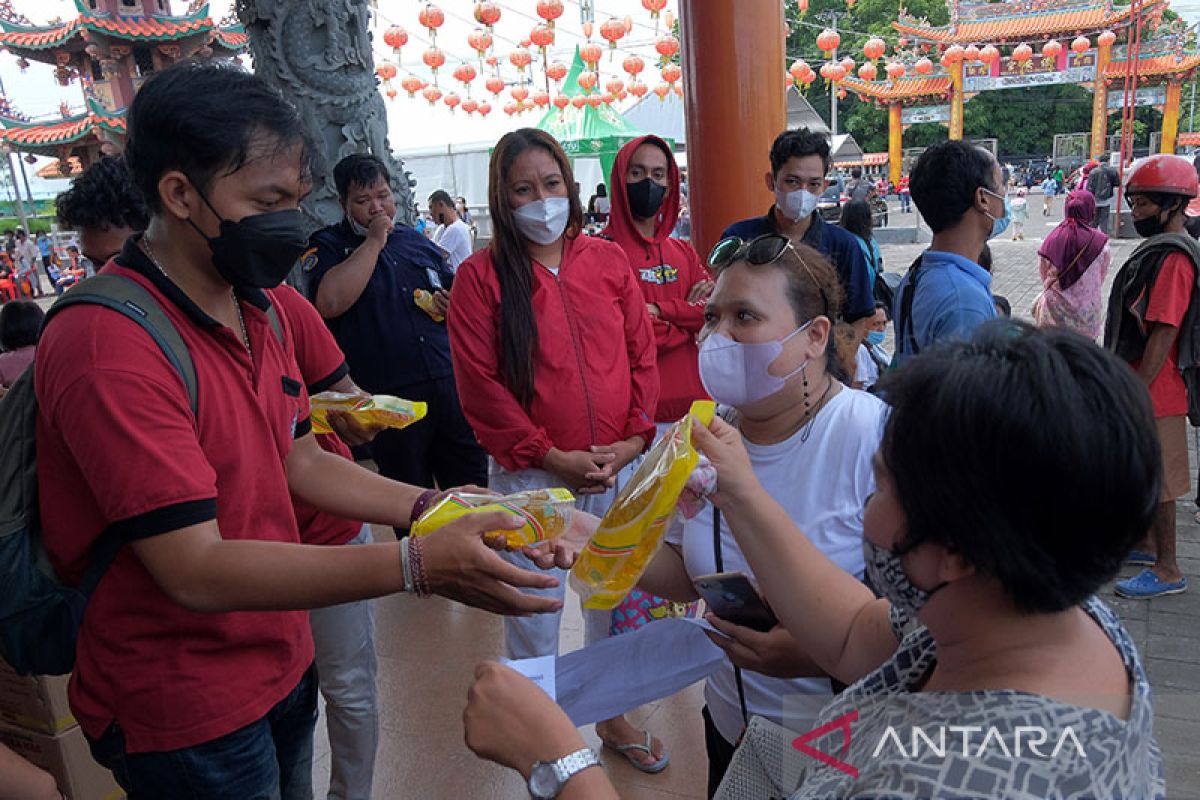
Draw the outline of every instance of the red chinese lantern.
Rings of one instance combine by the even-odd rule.
[[[634,78],[644,70],[645,65],[644,61],[640,56],[632,55],[624,59],[623,64],[623,68],[630,76]]]
[[[524,102],[530,95],[529,89],[523,86],[520,85],[512,87],[510,94],[513,99],[519,103]]]
[[[505,114],[512,116],[517,113],[518,109],[518,105],[513,102],[509,102],[504,105],[503,109]]]
[[[647,84],[638,80],[631,81],[629,88],[629,92],[639,98],[644,97],[649,91]]]
[[[610,49],[616,49],[618,41],[625,36],[626,32],[624,23],[616,17],[612,17],[600,26],[600,36],[610,43]]]
[[[605,84],[605,88],[608,93],[618,96],[624,92],[625,88],[624,81],[617,79],[612,79]]]
[[[798,0],[798,9],[800,14],[802,15],[806,13],[808,9],[809,5],[809,0]]]
[[[1000,57],[999,49],[992,45],[988,45],[980,50],[980,60],[984,63],[991,64],[996,62]]]
[[[444,103],[453,111],[461,102],[461,98],[458,94],[451,92],[445,96]]]
[[[510,62],[515,66],[523,73],[525,69],[532,61],[532,56],[527,49],[522,47],[516,49],[510,53],[509,58]]]
[[[914,71],[920,75],[929,75],[933,70],[933,63],[929,58],[923,57],[916,62],[914,66]]]
[[[491,67],[496,67],[498,60],[494,53],[485,58],[485,63]]]
[[[479,102],[471,98],[468,98],[462,101],[462,110],[469,115],[475,113],[479,107]]]
[[[604,102],[600,94],[592,94],[585,97],[585,103],[593,108],[598,108]]]
[[[503,79],[497,75],[493,75],[488,77],[485,81],[485,86],[492,94],[497,95],[502,92],[505,86],[505,83]]]
[[[431,3],[427,3],[420,12],[418,18],[421,25],[429,29],[431,36],[436,36],[436,30],[444,24],[445,20],[445,15],[440,8]]]
[[[550,27],[554,27],[555,20],[562,16],[564,12],[564,7],[561,0],[540,0],[537,4],[536,9],[538,16],[545,20]]]
[[[659,97],[660,101],[665,100],[666,96],[670,93],[671,87],[666,83],[659,83],[653,90],[655,94]]]
[[[881,38],[877,37],[872,37],[865,44],[863,50],[866,57],[873,60],[882,57],[886,51],[887,46],[885,41]]]
[[[665,7],[667,3],[667,0],[642,0],[643,8],[650,12],[653,18],[657,19],[660,13]]]
[[[492,46],[493,38],[491,34],[481,29],[477,29],[468,35],[468,43],[471,48],[479,53],[481,57]]]
[[[498,22],[501,17],[501,10],[497,3],[493,2],[476,2],[474,10],[474,16],[477,22],[486,26],[490,32],[494,25]]]
[[[548,78],[556,82],[560,81],[566,76],[569,71],[567,65],[561,62],[553,62],[546,67],[545,71]]]
[[[593,66],[597,64],[603,55],[603,51],[600,45],[592,42],[588,42],[580,47],[580,56],[584,63]]]
[[[968,45],[963,51],[963,61],[967,63],[973,63],[978,61],[980,57],[980,51],[978,47],[974,45]]]
[[[1104,30],[1098,37],[1097,41],[1100,46],[1110,47],[1116,42],[1116,34],[1110,30]]]
[[[615,94],[606,92],[600,96],[601,101],[605,104],[610,105],[614,103],[616,99]]]
[[[1033,57],[1032,48],[1026,44],[1022,44],[1013,49],[1011,57],[1014,61],[1021,65],[1022,71],[1028,61]]]
[[[429,48],[423,53],[422,60],[435,74],[439,68],[445,64],[446,60],[445,54],[435,46]]]
[[[442,96],[442,92],[437,86],[428,86],[421,91],[425,99],[432,105],[436,103]]]
[[[964,49],[960,46],[956,44],[947,48],[944,54],[944,57],[948,63],[953,64],[961,62],[964,57]]]
[[[597,86],[599,78],[596,72],[590,71],[582,71],[577,78],[578,85],[586,91],[589,92]]]
[[[817,44],[818,48],[825,52],[827,57],[832,57],[832,53],[839,45],[841,40],[839,34],[835,31],[831,29],[825,29],[817,36]]]
[[[796,60],[790,65],[788,72],[792,79],[797,82],[801,81],[803,77],[810,68],[804,60]]]
[[[1057,58],[1058,55],[1062,52],[1063,46],[1058,40],[1049,40],[1042,46],[1042,53],[1044,57],[1051,59]]]
[[[565,95],[559,94],[553,98],[553,105],[561,111],[570,105],[571,99]]]
[[[414,75],[407,75],[401,82],[401,86],[408,94],[410,98],[413,98],[417,92],[425,88],[426,83],[418,77]]]
[[[663,15],[663,24],[669,29],[673,29],[675,22],[675,18],[674,13],[668,10]]]
[[[672,63],[664,66],[661,71],[661,78],[669,84],[673,84],[679,81],[682,76],[682,70],[679,65]]]
[[[906,72],[904,64],[898,61],[893,61],[887,65],[886,71],[888,78],[892,81],[898,80],[904,76]]]
[[[391,25],[384,33],[383,40],[386,45],[392,48],[398,56],[400,50],[408,41],[408,36],[407,32],[403,27],[396,25]]]
[[[532,99],[535,106],[542,108],[546,107],[550,101],[550,95],[548,91],[540,90],[533,94]]]
[[[858,74],[859,78],[864,81],[874,81],[877,76],[877,69],[874,63],[868,62],[859,67]]]
[[[954,63],[950,59],[944,52],[938,61],[944,69],[950,70]]]
[[[453,75],[455,79],[466,85],[473,81],[477,75],[476,69],[469,64],[464,63],[455,68]]]
[[[856,64],[855,60],[850,57],[845,57],[839,62],[846,74],[850,74],[854,71]]]
[[[485,117],[491,113],[492,107],[490,103],[484,101],[479,104],[478,111],[480,115]]]
[[[1090,42],[1088,38],[1084,36],[1079,36],[1071,42],[1071,50],[1077,54],[1081,54],[1090,49]]]
[[[593,33],[593,24],[590,20],[583,23],[581,27],[584,35],[585,39],[590,39]]]
[[[546,25],[539,25],[534,27],[530,35],[530,40],[532,44],[543,49],[554,43],[555,39],[555,33],[553,29]]]
[[[577,109],[581,109],[587,105],[587,98],[582,95],[577,95],[571,98],[571,105]]]
[[[377,75],[386,82],[389,81],[399,73],[397,67],[394,63],[387,61],[383,61],[376,69]]]
[[[680,43],[678,39],[670,34],[666,34],[656,39],[655,48],[663,59],[670,59],[680,52]]]

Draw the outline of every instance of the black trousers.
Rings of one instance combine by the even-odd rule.
[[[715,795],[726,772],[731,764],[737,745],[724,739],[713,722],[706,705],[702,710],[705,728],[705,741],[708,758],[708,796],[711,800]]]
[[[381,475],[413,485],[431,488],[449,488],[467,484],[487,485],[487,459],[462,411],[453,377],[448,378],[408,385],[398,390],[386,392],[409,400],[427,402],[428,408],[427,417],[403,430],[388,429],[379,434],[371,445],[371,453]]]

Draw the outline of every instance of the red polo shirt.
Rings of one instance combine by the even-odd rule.
[[[193,416],[183,383],[159,348],[136,323],[97,305],[66,308],[46,329],[35,360],[40,508],[46,546],[55,568],[70,583],[82,577],[90,547],[102,531],[114,528],[136,539],[216,519],[223,538],[299,542],[284,464],[294,437],[310,430],[306,397],[294,357],[288,315],[279,309],[285,342],[278,341],[264,311],[271,305],[266,293],[250,290],[240,297],[253,354],[251,359],[238,334],[214,321],[156,269],[132,241],[105,271],[131,277],[154,295],[178,329],[196,366],[199,411]],[[80,633],[69,693],[72,710],[89,736],[98,738],[114,720],[122,726],[128,753],[174,750],[212,741],[261,718],[294,688],[313,659],[307,612],[196,613],[179,606],[164,593],[129,547],[122,549],[91,597]]]
[[[268,291],[272,301],[287,313],[291,326],[296,361],[310,395],[327,390],[348,374],[348,368],[344,356],[332,334],[313,305],[291,287],[284,285]],[[302,541],[307,544],[326,545],[344,544],[357,536],[362,527],[362,522],[335,516],[321,511],[301,500],[294,498],[294,506]],[[327,451],[352,461],[352,453],[340,438],[333,434],[317,435],[318,444]]]

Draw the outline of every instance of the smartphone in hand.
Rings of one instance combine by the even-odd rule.
[[[762,632],[770,631],[779,622],[748,577],[742,572],[724,572],[696,577],[693,581],[695,588],[715,615],[730,622]]]

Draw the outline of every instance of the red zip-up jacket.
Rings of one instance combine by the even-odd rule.
[[[611,178],[611,210],[609,223],[602,235],[621,246],[631,263],[646,303],[654,303],[660,310],[660,317],[651,319],[657,347],[657,362],[662,389],[655,413],[657,422],[674,422],[686,414],[694,400],[708,398],[699,376],[697,336],[704,324],[704,302],[688,304],[687,295],[695,283],[712,278],[691,244],[672,237],[680,209],[680,174],[673,155],[664,141],[655,136],[642,136],[624,145],[616,158]],[[668,191],[659,212],[654,238],[647,238],[636,228],[627,198],[626,176],[633,151],[646,142],[655,143],[664,150],[669,163]]]
[[[482,249],[460,265],[452,290],[448,322],[454,372],[462,407],[482,446],[507,471],[539,467],[552,446],[564,451],[583,450],[641,435],[648,445],[656,435],[652,418],[659,387],[653,335],[645,303],[624,253],[613,243],[589,236],[566,239],[558,275],[535,262],[532,301],[539,336],[533,355],[534,397],[526,410],[505,385],[500,370],[500,289],[490,251]]]

